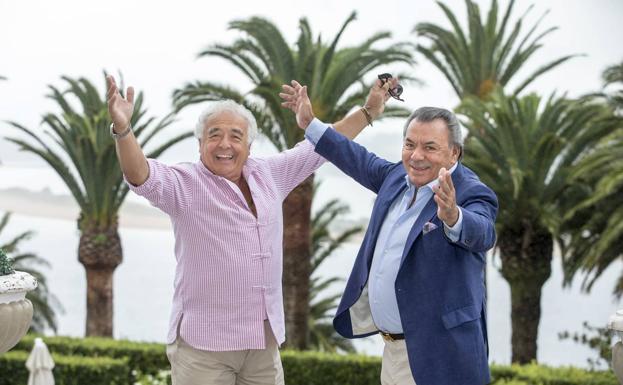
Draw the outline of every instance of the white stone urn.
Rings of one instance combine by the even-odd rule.
[[[37,286],[37,281],[33,276],[24,272],[16,271],[7,275],[0,275],[0,354],[4,353],[16,345],[29,329],[33,314],[33,307],[30,301],[25,298],[27,292],[34,290]]]
[[[623,385],[623,341],[623,308],[611,316],[608,323],[608,328],[612,330],[618,335],[619,341],[614,344],[612,348],[612,364],[613,370],[619,382],[619,383]]]

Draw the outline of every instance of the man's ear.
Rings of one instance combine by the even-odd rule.
[[[460,146],[455,145],[453,146],[452,147],[452,154],[453,160],[454,162],[458,161],[461,157],[462,153],[462,150]]]

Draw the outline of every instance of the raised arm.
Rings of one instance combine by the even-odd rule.
[[[134,107],[134,90],[132,86],[127,89],[126,98],[121,95],[113,77],[109,75],[107,78],[108,88],[107,97],[109,114],[113,123],[112,130],[115,135],[116,149],[117,156],[123,173],[128,182],[136,186],[142,185],[146,181],[149,176],[149,167],[145,156],[130,126],[131,119]]]
[[[306,88],[294,80],[291,85],[283,85],[283,92],[279,94],[283,100],[282,106],[291,109],[296,115],[297,123],[301,129],[309,129],[312,133],[308,138],[315,146],[315,151],[365,187],[377,193],[385,178],[390,171],[393,163],[378,157],[351,140],[384,111],[384,106],[389,97],[388,89],[397,85],[397,79],[391,79],[384,84],[378,79],[370,90],[365,106],[334,124],[335,131],[322,126],[321,132],[318,125],[311,124],[314,119],[311,103],[307,95]],[[317,141],[322,138],[322,143]],[[322,135],[320,139],[317,135]]]
[[[333,124],[334,129],[350,139],[355,138],[365,127],[384,112],[385,103],[390,97],[388,90],[398,84],[398,78],[392,78],[384,84],[381,80],[377,80],[370,90],[365,105],[361,108],[345,117],[341,120]],[[279,94],[284,101],[281,106],[291,109],[296,115],[297,123],[300,128],[304,129],[309,126],[314,117],[313,109],[309,98],[307,94],[307,86],[301,86],[296,80],[292,80],[291,85],[282,85],[283,92]]]

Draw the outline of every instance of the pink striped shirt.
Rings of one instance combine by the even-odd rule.
[[[201,162],[168,166],[152,159],[148,160],[150,173],[146,182],[138,187],[129,184],[132,190],[145,198],[170,216],[175,236],[175,254],[177,262],[174,284],[174,295],[167,342],[174,343],[179,325],[180,337],[194,348],[212,351],[227,351],[265,348],[263,321],[268,318],[279,345],[285,340],[282,286],[282,253],[283,231],[282,202],[291,191],[323,164],[324,159],[315,153],[311,142],[303,141],[294,148],[264,159],[249,158],[243,168],[243,176],[247,180],[257,211],[257,219],[251,212],[242,193],[234,183],[209,171]]]

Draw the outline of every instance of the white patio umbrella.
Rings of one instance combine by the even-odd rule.
[[[54,367],[54,362],[47,347],[41,338],[35,338],[33,349],[26,362],[26,366],[30,372],[28,380],[28,385],[54,385],[55,383],[52,371]]]

